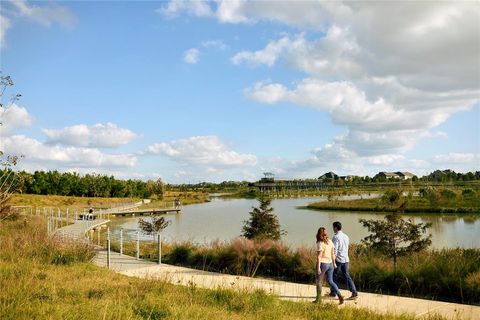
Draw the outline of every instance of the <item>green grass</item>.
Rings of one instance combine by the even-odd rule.
[[[315,305],[308,303],[298,303],[283,301],[259,291],[251,293],[221,289],[213,290],[200,289],[192,285],[186,287],[176,286],[160,281],[130,278],[93,265],[88,262],[94,253],[91,247],[68,242],[58,247],[57,239],[48,238],[43,230],[45,221],[40,218],[33,218],[26,223],[22,221],[4,221],[0,223],[0,319],[205,319],[353,319],[357,320],[378,319],[414,319],[407,316],[395,317],[347,307],[341,308],[329,304]]]

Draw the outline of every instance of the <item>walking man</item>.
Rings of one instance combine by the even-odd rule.
[[[346,280],[348,289],[351,293],[351,296],[346,300],[356,300],[358,297],[358,293],[356,289],[355,285],[349,273],[349,258],[348,254],[349,246],[349,238],[346,234],[342,232],[342,226],[341,222],[337,221],[333,223],[333,227],[334,235],[332,239],[334,246],[334,251],[336,259],[336,265],[333,276],[333,280],[338,286],[338,275],[340,271]],[[335,292],[332,289],[331,292]]]

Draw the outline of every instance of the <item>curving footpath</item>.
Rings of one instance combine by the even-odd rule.
[[[311,301],[315,296],[315,286],[311,285],[294,283],[256,278],[223,274],[163,264],[159,265],[153,262],[144,260],[137,260],[133,257],[112,252],[110,259],[110,268],[119,273],[133,277],[163,280],[173,284],[186,285],[195,285],[206,289],[229,288],[244,290],[252,290],[261,289],[268,293],[275,294],[281,298],[296,301]],[[449,319],[468,320],[480,319],[480,307],[468,305],[451,303],[429,300],[360,292],[358,302],[347,301],[340,307],[351,306],[368,309],[376,312],[400,315],[407,314],[420,318],[424,318],[437,314]],[[98,266],[106,267],[106,251],[99,251],[93,262]],[[325,302],[337,303],[337,300],[324,298]],[[348,297],[349,292],[342,290],[343,295]]]
[[[98,227],[104,225],[111,220],[105,219],[97,219],[95,220],[77,220],[72,224],[59,228],[55,230],[54,234],[57,235],[68,237],[81,239],[85,238],[85,233]]]
[[[145,260],[138,260],[134,257],[110,252],[110,269],[124,275],[141,278],[156,279],[179,285],[195,285],[202,288],[211,289],[226,288],[250,291],[260,289],[268,293],[276,295],[283,299],[298,301],[311,301],[315,296],[315,286],[311,285],[233,275],[210,272],[170,265],[156,263]],[[340,307],[351,306],[367,309],[380,313],[400,315],[411,315],[418,318],[427,318],[433,315],[439,315],[447,319],[466,320],[480,320],[480,307],[476,306],[443,302],[430,300],[360,292],[358,301],[347,301]],[[83,221],[59,229],[56,233],[78,237],[83,237],[85,232],[108,222],[105,219],[88,223]],[[93,261],[97,266],[106,267],[107,257],[107,250],[100,250]],[[336,299],[330,299],[325,298],[324,302],[338,303]],[[349,292],[342,290],[342,294],[348,298]]]

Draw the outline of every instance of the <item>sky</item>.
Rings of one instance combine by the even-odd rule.
[[[108,174],[121,178],[162,179],[171,183],[196,183],[201,181],[258,180],[267,170],[280,178],[315,178],[330,170],[342,175],[373,175],[380,171],[409,171],[419,175],[446,168],[462,172],[480,169],[480,2],[428,2],[210,1],[173,0],[161,2],[115,1],[2,1],[0,5],[0,67],[3,76],[10,75],[15,85],[7,88],[2,98],[0,151],[23,156],[17,168],[28,171],[47,170]],[[9,98],[18,92],[23,96],[11,105]]]

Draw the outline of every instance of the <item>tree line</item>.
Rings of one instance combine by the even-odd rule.
[[[92,174],[80,175],[76,173],[53,171],[36,171],[32,174],[25,171],[16,172],[16,174],[8,174],[11,169],[7,168],[0,171],[0,176],[7,177],[7,179],[15,179],[15,186],[13,191],[17,193],[47,195],[77,196],[82,197],[125,197],[148,198],[162,198],[165,188],[165,186],[161,179],[144,181],[137,179],[129,179],[127,180],[117,179],[113,176],[97,174]]]

